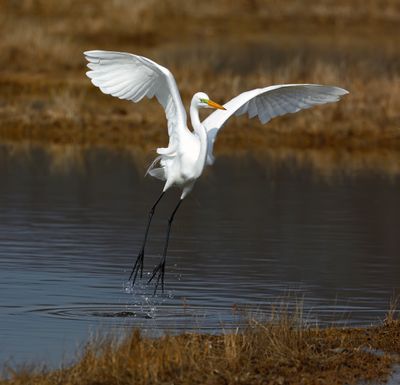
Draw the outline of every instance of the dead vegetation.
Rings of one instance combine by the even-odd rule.
[[[360,1],[302,1],[244,0],[233,2],[218,0],[210,4],[193,0],[143,1],[118,0],[113,2],[64,0],[57,2],[46,0],[15,1],[0,2],[0,29],[2,36],[0,44],[0,140],[43,142],[89,145],[138,146],[147,151],[164,144],[167,140],[163,112],[155,101],[135,105],[103,95],[86,78],[82,51],[97,48],[129,51],[147,55],[170,67],[176,76],[185,104],[196,90],[204,90],[216,100],[222,102],[242,91],[269,84],[310,82],[341,85],[352,93],[340,103],[273,120],[268,126],[261,126],[256,120],[232,119],[217,142],[217,151],[235,153],[244,148],[251,151],[271,148],[322,149],[344,148],[351,151],[370,151],[380,149],[399,151],[400,145],[400,21],[400,0]]]
[[[0,380],[0,384],[9,385],[30,384],[34,385],[61,384],[65,385],[158,384],[305,384],[359,384],[360,382],[383,381],[390,375],[394,364],[399,362],[400,344],[400,322],[394,318],[393,312],[381,325],[367,328],[323,328],[306,326],[298,314],[290,315],[286,313],[264,323],[253,320],[234,332],[212,335],[189,333],[177,336],[166,336],[156,339],[146,338],[137,330],[133,330],[122,338],[99,337],[85,347],[81,356],[74,365],[57,370],[52,370],[29,368],[11,369],[5,370],[9,380]]]

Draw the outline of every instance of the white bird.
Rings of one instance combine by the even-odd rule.
[[[144,57],[128,53],[97,50],[84,52],[90,70],[87,75],[95,86],[99,87],[102,92],[119,98],[138,102],[144,97],[151,98],[155,97],[164,108],[168,124],[169,143],[167,148],[157,148],[158,155],[146,172],[152,176],[165,181],[163,191],[150,210],[143,242],[130,276],[134,284],[139,271],[141,277],[143,271],[144,253],[150,224],[157,205],[167,190],[174,185],[182,189],[180,198],[168,221],[167,234],[163,254],[160,262],[155,268],[149,282],[157,275],[155,293],[161,279],[163,291],[166,258],[171,225],[178,209],[183,200],[193,188],[195,182],[201,175],[206,165],[210,165],[214,163],[213,147],[217,134],[228,118],[234,115],[241,115],[247,113],[250,118],[257,116],[262,123],[266,123],[274,117],[296,112],[313,106],[337,101],[349,91],[338,87],[313,84],[284,84],[255,89],[240,94],[222,106],[212,101],[205,92],[197,92],[192,98],[190,108],[190,118],[193,130],[188,129],[186,113],[174,77],[168,69]],[[211,108],[218,109],[201,122],[199,116],[199,108]]]

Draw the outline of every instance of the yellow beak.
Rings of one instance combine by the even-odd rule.
[[[223,110],[226,110],[226,108],[225,108],[219,104],[213,101],[209,100],[208,99],[207,103],[210,107]]]

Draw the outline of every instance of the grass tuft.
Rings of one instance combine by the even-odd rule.
[[[123,337],[99,336],[88,343],[74,365],[57,370],[48,370],[41,368],[22,368],[18,370],[8,369],[8,380],[0,380],[1,385],[33,384],[37,385],[58,384],[79,385],[132,384],[314,384],[320,383],[339,384],[358,384],[363,381],[382,381],[388,378],[400,352],[400,321],[394,318],[394,310],[390,316],[390,322],[385,321],[380,325],[367,328],[348,328],[307,326],[300,313],[277,312],[271,320],[263,323],[252,318],[243,326],[233,331],[215,335],[188,333],[176,336],[167,335],[156,339],[144,337],[139,330],[134,329]]]

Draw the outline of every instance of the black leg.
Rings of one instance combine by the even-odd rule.
[[[130,281],[133,276],[132,285],[134,285],[136,279],[139,271],[140,271],[140,278],[142,278],[143,270],[144,256],[144,252],[147,239],[150,226],[157,204],[158,204],[165,193],[163,191],[152,207],[149,213],[148,221],[147,224],[144,238],[142,246],[136,260],[129,278]]]
[[[164,287],[165,265],[167,252],[170,234],[171,226],[175,215],[178,209],[182,202],[182,199],[180,199],[174,210],[171,215],[168,221],[168,224],[165,244],[164,248],[163,255],[160,262],[155,268],[153,271],[152,275],[148,282],[149,284],[157,274],[157,279],[155,287],[154,294],[156,293],[160,280],[161,278],[162,291],[164,294]]]

